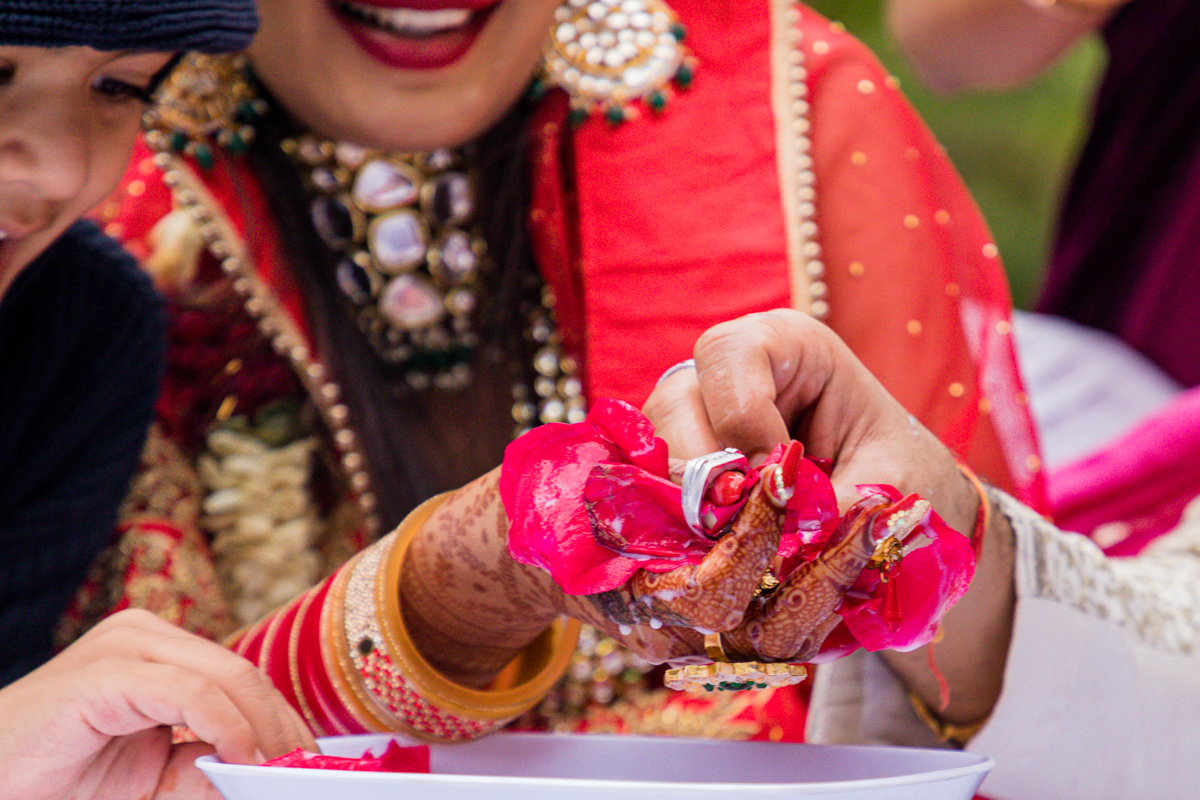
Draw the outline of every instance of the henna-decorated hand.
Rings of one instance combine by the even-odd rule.
[[[878,495],[866,498],[851,508],[817,558],[799,566],[774,589],[754,599],[742,625],[723,637],[726,654],[731,659],[754,659],[768,661],[806,662],[814,658],[829,635],[843,620],[835,611],[870,561],[878,542],[890,535],[903,540],[928,511],[928,502],[920,501],[916,506],[906,501],[894,503]]]
[[[671,571],[659,573],[639,569],[622,589],[589,596],[611,620],[627,626],[642,623],[682,626],[701,630],[728,631],[740,624],[779,546],[783,510],[768,497],[768,481],[760,481],[754,487],[728,533],[719,540],[698,564],[682,566]]]

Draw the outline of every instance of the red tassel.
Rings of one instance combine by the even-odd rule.
[[[929,643],[927,652],[929,668],[938,683],[939,689],[939,700],[940,702],[939,711],[943,711],[947,708],[950,701],[950,689],[947,681],[938,668],[935,660],[934,647],[937,642],[941,639],[942,631],[939,625],[939,629],[933,641]]]
[[[899,561],[881,571],[881,579],[884,583],[884,588],[881,609],[883,619],[893,630],[898,628],[904,620],[899,592],[896,581],[899,571]]]

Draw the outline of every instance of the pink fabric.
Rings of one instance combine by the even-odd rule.
[[[1113,522],[1125,523],[1128,527],[1102,532],[1097,539],[1110,555],[1134,555],[1155,538],[1176,525],[1184,507],[1200,493],[1200,388],[1188,391],[1108,448],[1058,470],[1049,485],[1057,526],[1093,536],[1098,527]]]
[[[542,568],[567,594],[594,594],[622,587],[640,569],[661,573],[700,563],[718,541],[690,530],[683,520],[680,488],[667,479],[666,447],[643,414],[620,400],[597,400],[585,423],[543,425],[516,439],[507,449],[500,480],[500,491],[510,523],[508,549],[516,561]],[[862,647],[872,651],[884,649],[911,650],[933,641],[944,613],[964,594],[974,574],[975,556],[969,539],[948,527],[930,507],[904,542],[902,558],[886,568],[864,568],[837,609],[844,620],[826,640],[816,661],[831,661]],[[763,465],[784,464],[795,490],[787,504],[778,553],[785,566],[776,573],[785,582],[793,570],[846,539],[855,519],[868,513],[876,543],[893,534],[889,521],[921,502],[916,494],[905,496],[889,485],[859,485],[863,499],[839,519],[832,482],[819,467],[801,456],[800,444],[777,447]],[[604,479],[603,498],[593,492],[598,475]]]

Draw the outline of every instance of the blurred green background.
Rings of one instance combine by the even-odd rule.
[[[874,50],[887,67],[901,80],[902,88],[947,149],[990,224],[1007,269],[1016,305],[1027,308],[1034,301],[1051,242],[1057,206],[1086,129],[1092,91],[1103,62],[1103,50],[1097,38],[1084,41],[1033,84],[1011,92],[947,96],[933,94],[924,88],[886,32],[882,0],[809,0],[810,5],[828,18],[839,21]]]

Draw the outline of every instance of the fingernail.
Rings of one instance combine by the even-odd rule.
[[[728,506],[740,500],[745,481],[745,474],[736,470],[731,470],[718,476],[713,482],[706,493],[706,500],[718,506]]]
[[[795,486],[796,475],[804,454],[804,445],[798,441],[792,440],[788,446],[780,463],[784,473],[784,477],[787,487],[791,488]]]
[[[797,473],[804,451],[803,445],[799,442],[793,440],[786,449],[780,462],[762,475],[766,484],[764,488],[771,502],[780,509],[784,509],[794,494]]]
[[[254,753],[254,761],[255,765],[262,765],[268,760],[260,750],[256,749]]]

